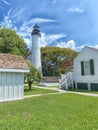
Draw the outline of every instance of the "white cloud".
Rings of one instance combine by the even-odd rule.
[[[9,27],[7,28],[12,28],[13,24],[12,22],[11,15],[12,7],[8,12],[6,16],[4,16],[4,18],[2,22],[1,21],[2,26]]]
[[[75,41],[73,40],[71,40],[66,43],[67,47],[75,50]]]
[[[54,22],[56,21],[49,19],[37,18],[33,18],[31,19],[28,21],[27,21],[21,25],[21,26],[18,30],[18,34],[22,36],[23,37],[27,37],[27,36],[31,37],[32,26],[36,23],[50,22]],[[43,34],[41,35],[43,36]],[[44,39],[45,38],[43,38],[43,39]]]
[[[41,47],[44,47],[51,44],[51,43],[55,42],[59,39],[67,36],[63,34],[56,34],[46,35],[46,34],[41,32]],[[32,44],[31,38],[32,40],[31,35],[32,34],[26,31],[22,32],[19,30],[18,29],[18,34],[23,37],[25,42],[27,43],[28,47],[31,47],[31,42]]]
[[[67,36],[63,34],[56,34],[46,35],[45,33],[41,33],[41,46],[44,47],[53,43],[54,42],[55,42],[59,39]]]
[[[31,41],[32,43],[31,38],[31,29],[33,28],[29,27],[25,26],[27,27],[22,28],[24,27],[21,27],[18,29],[16,27],[15,31],[17,29],[17,34],[21,36],[24,40],[29,48],[30,46],[31,48]],[[30,29],[30,33],[29,31]]]
[[[7,15],[6,17],[5,15],[4,20],[5,21],[1,22],[2,26],[9,27],[7,28],[12,28],[13,24],[12,25],[12,21]]]
[[[16,28],[18,27],[14,24],[16,23],[20,20],[23,19],[23,15],[22,15],[25,10],[25,7],[23,8],[22,9],[18,11],[16,10],[18,9],[14,10],[11,8],[8,12],[6,16],[4,16],[4,18],[2,22],[1,21],[2,26],[6,27],[11,28],[17,31],[18,34],[23,37],[24,40],[30,48],[31,44],[30,41],[32,28],[33,24],[38,23],[40,23],[47,22],[45,23],[50,22],[55,22],[55,20],[49,19],[37,18],[33,18],[28,21],[25,21],[23,24],[22,23],[20,28]],[[53,40],[54,42],[56,38],[57,40],[60,36],[61,37],[63,36],[59,34],[60,35],[54,34],[56,35],[49,35],[47,36],[46,34],[42,34],[42,46],[46,44],[46,45],[52,42]]]
[[[23,13],[25,9],[25,7],[23,8],[22,9],[18,11],[16,10],[18,9],[14,10],[11,8],[8,12],[6,16],[4,16],[4,18],[1,24],[2,24],[2,26],[10,28],[16,30],[17,34],[21,36],[21,38],[22,36],[25,42],[26,42],[29,47],[31,47],[31,41],[32,43],[31,39],[31,35],[32,27],[35,23],[43,23],[52,22],[56,22],[56,21],[51,19],[37,18],[33,18],[27,21],[25,20],[23,24],[21,24],[21,27],[17,27],[16,24],[19,20],[23,18],[24,20],[22,13],[23,15]],[[57,41],[57,40],[61,38],[66,37],[66,35],[62,34],[58,33],[60,34],[56,34],[46,35],[45,33],[41,33],[42,37],[41,35],[41,46],[46,46],[52,44],[52,43]]]
[[[27,43],[28,47],[31,47],[31,41],[32,43],[31,38],[32,24],[33,23],[34,24],[34,22],[36,23],[37,21],[38,23],[38,19],[34,19],[36,20],[34,21],[33,20],[33,19],[27,22],[25,23],[27,24],[22,24],[20,28],[17,28],[17,27],[13,22],[11,18],[12,18],[11,15],[11,11],[9,11],[7,16],[5,16],[3,22],[2,21],[2,26],[8,27],[13,29],[16,30],[18,35],[22,36],[25,42]],[[55,42],[59,39],[67,36],[63,34],[56,34],[46,35],[45,33],[41,33],[41,47],[44,47],[53,43],[54,42]],[[55,22],[53,20],[45,19],[39,19],[40,22]]]
[[[76,48],[79,50],[80,50],[84,48],[86,46],[87,46],[98,49],[98,44],[97,44],[93,46],[91,45],[83,45]]]
[[[6,16],[7,17],[9,18],[7,19],[11,19],[13,22],[13,24],[17,23],[16,24],[19,22],[22,22],[20,23],[24,22],[24,21],[26,17],[25,13],[26,9],[26,7],[24,7],[20,9],[19,8],[13,9],[15,8],[10,8],[10,9],[7,14],[8,15],[4,16],[3,23]]]
[[[7,5],[11,5],[10,4],[7,0],[2,0],[3,3]]]
[[[56,43],[58,44],[55,46],[62,48],[66,48],[67,47],[65,42],[61,41]]]
[[[9,9],[11,10],[9,10],[7,15],[10,17],[11,16],[12,8]]]
[[[37,18],[33,18],[32,21],[33,23],[37,23],[50,22],[57,22],[54,20],[49,19]]]
[[[76,50],[80,51],[86,46],[87,46],[98,49],[98,44],[97,44],[93,46],[91,45],[86,45],[88,44],[76,47]]]
[[[31,47],[31,39],[29,38],[24,38],[24,40],[28,47]]]
[[[97,43],[94,47],[94,48],[98,49],[98,45]]]
[[[91,46],[93,45],[88,45],[88,46],[92,48],[98,49],[98,44],[95,45]],[[86,46],[87,46],[87,45],[86,45]]]
[[[88,44],[84,45],[78,46],[76,48],[77,51],[81,51],[85,46],[87,46],[98,49],[98,44],[97,44],[93,46],[91,45],[86,45]]]
[[[84,9],[76,7],[70,7],[72,8],[68,8],[67,11],[70,12],[83,13],[84,11]]]
[[[81,50],[87,45],[84,45],[76,47],[76,50],[80,51]]]
[[[50,19],[38,18],[33,18],[29,20],[30,21],[25,22],[23,26],[27,26],[37,23],[37,24],[42,23],[55,22],[57,21]]]
[[[21,30],[19,28],[18,30],[16,29],[14,30],[17,30],[18,35],[19,35],[25,38],[26,36],[27,38],[29,33],[27,31],[21,32]]]
[[[52,2],[54,5],[57,1],[58,0],[52,0]]]
[[[18,8],[14,10],[13,11],[11,16],[14,20],[14,22],[20,22],[21,21],[22,23],[26,16],[25,14],[26,8],[27,7],[22,7],[24,8],[18,9]]]
[[[73,40],[71,40],[67,42],[63,42],[61,41],[57,43],[57,46],[63,48],[63,47],[68,48],[70,48],[74,50],[76,49],[75,45],[75,41]]]

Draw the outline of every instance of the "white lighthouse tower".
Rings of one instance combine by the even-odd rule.
[[[31,61],[32,63],[39,72],[41,72],[42,75],[42,71],[41,60],[41,55],[40,48],[41,38],[41,34],[39,28],[40,27],[36,24],[35,26],[34,24],[33,30],[31,34],[32,38],[32,48]]]

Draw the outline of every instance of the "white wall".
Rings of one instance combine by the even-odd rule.
[[[41,72],[42,72],[41,63],[41,59],[40,46],[40,40],[41,40],[39,35],[32,35],[32,52],[31,61],[32,63],[36,68],[37,69]]]
[[[13,100],[23,99],[24,85],[24,74],[22,73],[8,72],[0,72],[0,102],[6,101]]]
[[[76,84],[78,82],[82,83],[80,82],[85,83],[98,83],[98,51],[97,51],[93,49],[91,49],[87,47],[85,47],[76,58],[74,61],[74,77]],[[81,61],[84,61],[89,60],[92,59],[94,60],[94,67],[95,75],[81,75]]]

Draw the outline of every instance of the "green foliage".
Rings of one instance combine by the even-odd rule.
[[[36,79],[36,83],[37,81],[39,83],[42,77],[40,72],[38,70],[35,75]]]
[[[30,54],[30,50],[28,49],[26,44],[22,38],[18,35],[17,35],[15,31],[7,28],[0,28],[0,53],[8,53],[18,55],[24,56],[22,57],[27,58]]]
[[[42,66],[43,74],[45,76],[58,76],[61,74],[59,73],[64,73],[66,71],[67,67],[69,67],[73,65],[73,60],[77,55],[78,53],[75,51],[71,49],[66,48],[52,47],[48,46],[41,49],[42,62]]]
[[[0,103],[0,129],[3,130],[97,130],[98,128],[98,98],[94,97],[85,96],[74,94],[58,94],[56,95],[50,95],[39,97],[35,97],[18,101],[10,102]]]
[[[28,64],[30,71],[29,73],[25,74],[25,77],[27,81],[30,91],[31,89],[32,84],[35,80],[35,82],[40,82],[41,78],[41,74],[40,73],[33,65],[34,64],[32,64],[28,61],[25,62]]]

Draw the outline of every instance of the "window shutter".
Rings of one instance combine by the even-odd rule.
[[[90,71],[91,75],[94,75],[95,74],[94,69],[94,60],[92,58],[90,61]]]
[[[84,75],[84,61],[81,61],[81,75]]]

